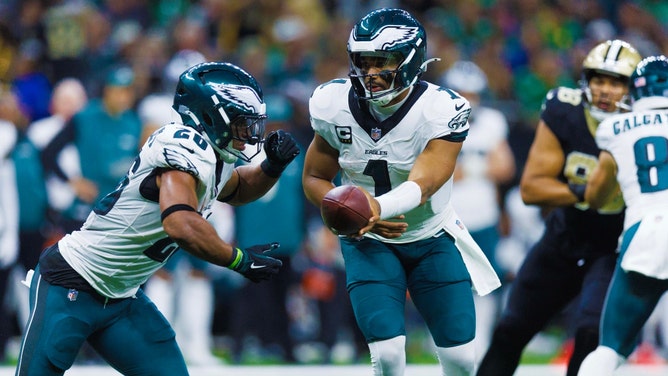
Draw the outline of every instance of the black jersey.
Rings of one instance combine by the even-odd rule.
[[[568,183],[584,184],[598,162],[599,149],[596,144],[594,137],[598,121],[591,117],[584,104],[582,90],[561,87],[551,90],[548,94],[542,108],[541,118],[558,139],[565,156],[564,166],[559,179]],[[561,242],[561,249],[576,258],[585,258],[616,251],[619,236],[623,228],[624,202],[620,193],[616,198],[597,211],[589,209],[586,204],[580,203],[573,206],[557,208],[551,212],[546,220],[546,238]]]

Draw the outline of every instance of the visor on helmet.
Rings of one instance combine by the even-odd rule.
[[[223,146],[222,149],[242,160],[248,162],[261,151],[262,144],[265,131],[266,115],[241,115],[229,124],[231,135],[231,139],[228,144]],[[253,145],[257,148],[253,152],[236,150],[233,146],[233,141],[239,141],[249,145]]]
[[[267,115],[260,115],[256,116],[238,116],[230,125],[233,140],[242,141],[251,145],[255,145],[261,142],[264,134]]]
[[[365,51],[363,52],[351,52],[350,57],[353,69],[357,74],[362,75],[366,74],[372,68],[381,69],[387,67],[397,68],[401,62],[402,56],[400,53],[384,51]]]

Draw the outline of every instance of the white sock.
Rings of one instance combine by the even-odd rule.
[[[474,298],[476,318],[476,323],[475,344],[476,354],[484,354],[489,346],[497,315],[497,294],[496,292],[483,296],[479,296],[474,293]]]
[[[477,364],[475,340],[465,344],[453,347],[436,347],[437,356],[441,365],[443,376],[464,376],[473,375]]]
[[[406,336],[398,336],[391,339],[373,342],[368,344],[370,350],[371,362],[374,376],[403,376],[405,371],[406,359],[405,348]]]
[[[211,331],[214,295],[211,281],[206,278],[185,275],[182,280],[182,284],[179,296],[179,313],[177,317],[178,324],[177,327],[181,329],[183,333],[182,337],[183,341],[182,349],[187,358],[189,358],[193,361],[200,359],[206,360],[210,358],[212,346],[212,336]]]
[[[578,376],[608,376],[613,375],[613,373],[620,365],[624,363],[625,358],[617,353],[616,351],[611,348],[603,346],[598,346],[595,351],[591,352],[583,361],[578,372]]]

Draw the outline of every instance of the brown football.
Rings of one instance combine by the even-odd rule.
[[[321,204],[321,216],[326,226],[335,233],[341,235],[354,235],[362,228],[366,226],[372,215],[371,207],[363,191],[355,185],[342,185],[330,190],[325,196]]]

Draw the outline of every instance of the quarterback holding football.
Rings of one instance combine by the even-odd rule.
[[[333,181],[340,172],[342,184],[362,187],[369,200],[373,215],[367,225],[353,236],[340,236],[347,277],[347,285],[357,322],[369,346],[374,375],[404,375],[406,328],[404,312],[407,291],[427,324],[435,343],[439,359],[453,359],[447,353],[461,354],[459,364],[442,363],[444,374],[471,373],[475,365],[473,346],[475,319],[472,289],[482,296],[497,288],[500,283],[493,269],[449,203],[456,158],[468,133],[469,102],[453,90],[420,80],[428,64],[437,59],[427,59],[427,37],[424,27],[405,10],[384,8],[371,12],[354,25],[347,43],[350,71],[347,78],[336,79],[318,86],[310,100],[311,124],[315,134],[306,154],[303,183],[307,198],[317,206],[334,186]]]

